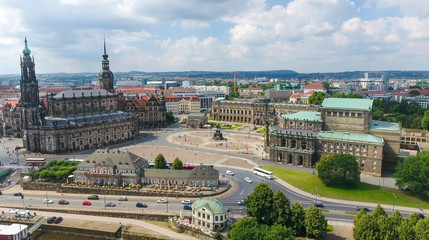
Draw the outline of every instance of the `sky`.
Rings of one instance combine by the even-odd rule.
[[[0,74],[20,73],[20,59],[26,36],[36,64],[36,73],[65,73],[96,72],[101,70],[104,35],[110,62],[110,69],[114,72],[139,71],[150,72],[185,71],[240,71],[293,70],[301,73],[357,71],[410,70],[429,71],[429,0],[214,0],[12,0],[0,0]]]

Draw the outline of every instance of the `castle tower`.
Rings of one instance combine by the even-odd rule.
[[[113,84],[114,76],[112,72],[109,68],[109,63],[108,56],[106,52],[106,47],[105,38],[104,40],[104,51],[102,63],[102,69],[99,73],[100,88],[103,89],[107,90],[109,92],[113,93],[114,91]]]

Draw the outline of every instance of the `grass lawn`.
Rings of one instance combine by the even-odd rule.
[[[363,183],[359,183],[355,188],[337,187],[339,188],[329,187],[325,186],[317,176],[317,175],[309,173],[274,167],[264,166],[263,168],[273,172],[275,176],[304,191],[314,194],[317,192],[323,197],[338,199],[367,202],[392,205],[394,200],[393,193],[396,195],[395,204],[394,205],[419,208],[420,206],[425,209],[429,209],[429,201],[415,197],[404,191],[376,186]]]

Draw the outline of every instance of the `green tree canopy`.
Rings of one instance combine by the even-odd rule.
[[[413,90],[408,93],[408,95],[412,97],[417,96],[421,95],[419,94],[421,93],[417,90]]]
[[[277,190],[273,197],[273,202],[275,214],[274,218],[275,222],[275,224],[279,224],[285,226],[290,227],[292,226],[291,217],[291,213],[290,202],[284,194],[279,190]]]
[[[322,182],[329,186],[340,185],[353,186],[360,182],[360,170],[357,162],[356,157],[350,154],[335,154],[333,155],[325,155],[321,157],[320,161],[316,164],[316,168],[318,172],[318,176]]]
[[[175,122],[176,121],[174,116],[172,112],[173,111],[168,111],[166,114],[166,121],[170,124]]]
[[[278,225],[273,225],[266,234],[264,240],[293,240],[295,239],[293,230],[290,228],[285,227],[287,226],[280,225],[276,224]]]
[[[172,167],[172,169],[177,170],[182,170],[183,168],[183,164],[181,160],[177,157],[176,157],[173,162]]]
[[[303,207],[297,202],[295,202],[291,208],[292,216],[291,220],[293,225],[292,224],[292,228],[294,231],[296,236],[306,236],[305,217],[305,211]]]
[[[326,93],[322,92],[314,92],[308,99],[308,103],[311,104],[315,104],[320,105],[323,101],[326,96]]]
[[[231,225],[231,229],[228,232],[228,237],[232,240],[264,240],[265,238],[266,233],[268,232],[269,228],[268,226],[263,224],[259,224],[255,217],[246,217]]]
[[[320,209],[312,205],[306,209],[305,214],[305,223],[306,233],[307,237],[317,239],[322,239],[326,236],[327,232],[327,221],[322,213]]]
[[[355,239],[356,240],[380,240],[382,239],[380,233],[381,231],[378,223],[376,218],[374,216],[370,215],[363,215],[357,223],[354,228],[353,235]]]
[[[416,156],[412,156],[405,158],[404,162],[398,164],[394,177],[396,180],[396,185],[401,188],[409,190],[412,193],[419,196],[424,196],[429,199],[429,183],[428,179],[429,173],[429,151],[421,151]]]
[[[355,227],[360,219],[361,218],[366,215],[367,215],[367,213],[364,207],[362,207],[359,212],[354,219],[354,222],[353,220]]]
[[[424,112],[424,115],[421,121],[421,128],[427,130],[429,130],[429,110],[428,110]]]
[[[255,217],[258,223],[266,224],[271,225],[275,222],[274,216],[275,218],[273,203],[273,193],[271,189],[268,184],[263,183],[259,183],[255,188],[253,192],[246,197],[245,201],[246,205],[246,210],[249,217]]]
[[[428,217],[424,219],[419,221],[416,225],[415,229],[416,239],[429,239],[429,217]]]
[[[155,163],[154,168],[159,169],[165,169],[167,168],[166,164],[167,164],[164,156],[160,153],[156,156],[155,161]]]
[[[415,236],[416,235],[415,230],[415,223],[409,218],[405,218],[407,219],[403,219],[398,229],[399,236],[399,240],[412,240],[416,239]]]
[[[332,95],[332,98],[346,98],[346,94],[342,92],[338,92],[340,93],[336,93]]]

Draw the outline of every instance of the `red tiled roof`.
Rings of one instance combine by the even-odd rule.
[[[369,95],[376,94],[384,94],[388,92],[384,90],[380,90],[378,91],[357,91],[360,93],[364,93]]]
[[[307,89],[325,89],[324,85],[320,83],[311,83],[307,85],[304,87]]]
[[[18,107],[19,101],[20,100],[7,100],[3,102],[3,106],[6,106],[7,104],[11,106],[9,107],[16,109],[17,105]]]

